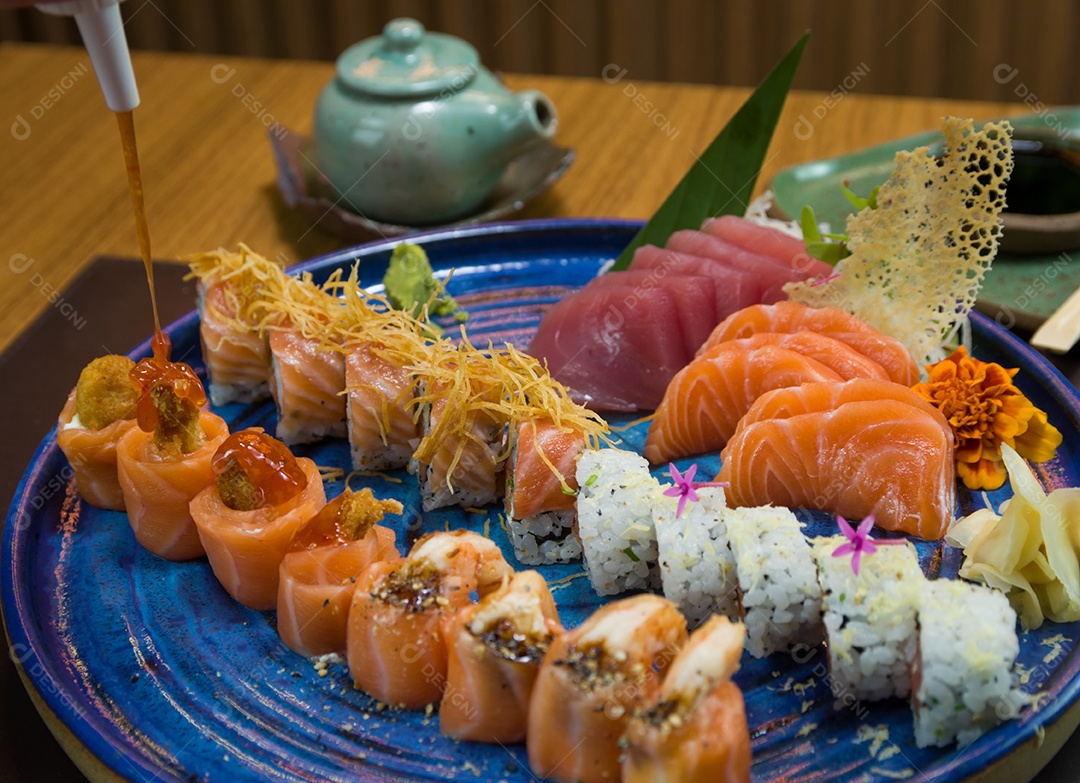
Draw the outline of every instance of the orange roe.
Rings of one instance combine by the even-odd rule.
[[[941,411],[954,431],[957,474],[967,488],[975,490],[991,490],[1000,488],[1008,477],[1002,461],[1001,444],[1006,443],[1028,460],[1041,463],[1051,459],[1062,440],[1062,434],[1048,422],[1046,413],[1036,407],[1012,382],[1019,368],[1007,369],[998,364],[984,362],[969,356],[965,347],[960,347],[949,357],[933,365],[928,365],[929,380],[912,386],[913,390]]]

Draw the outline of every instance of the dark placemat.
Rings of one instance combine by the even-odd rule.
[[[55,424],[57,416],[82,367],[95,357],[108,353],[126,353],[151,333],[153,324],[142,261],[105,257],[95,259],[58,298],[0,357],[0,411],[0,443],[5,443],[5,458],[0,461],[0,506],[6,514],[18,482],[41,440]],[[15,783],[86,781],[60,748],[36,712],[8,655],[4,655],[0,670],[0,782]],[[160,316],[166,324],[194,308],[194,282],[182,282],[187,266],[157,262],[154,266]]]
[[[125,353],[147,337],[153,329],[142,262],[129,259],[105,257],[95,259],[61,295],[68,307],[53,306],[40,316],[5,353],[0,354],[0,411],[0,442],[5,444],[7,459],[0,461],[0,498],[6,513],[17,483],[40,441],[54,425],[59,412],[82,367],[94,357],[107,353]],[[86,780],[67,758],[36,713],[8,656],[4,656],[0,669],[0,780],[4,783],[77,782]],[[182,265],[155,263],[156,286],[161,319],[165,325],[194,308],[194,283],[181,280],[188,269]],[[1079,732],[1035,779],[1035,783],[1062,783],[1080,780],[1080,736]],[[1075,385],[1080,379],[1080,354],[1075,350],[1067,356],[1050,358]]]

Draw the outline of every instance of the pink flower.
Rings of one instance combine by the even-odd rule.
[[[841,516],[837,516],[837,521],[841,531],[848,540],[847,543],[842,544],[833,551],[832,556],[837,557],[853,553],[852,562],[853,571],[857,577],[859,571],[859,562],[864,552],[870,554],[877,550],[879,545],[905,544],[904,539],[881,539],[875,540],[870,537],[870,531],[874,523],[874,516],[869,514],[860,524],[857,530],[853,529],[849,523]]]
[[[674,485],[663,492],[665,496],[679,498],[676,511],[676,519],[680,517],[683,512],[688,501],[699,502],[700,499],[695,490],[704,487],[727,487],[727,482],[692,482],[698,466],[695,462],[687,470],[685,474],[681,474],[673,463],[669,463],[669,469]]]

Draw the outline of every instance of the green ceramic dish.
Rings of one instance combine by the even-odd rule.
[[[840,189],[845,180],[854,192],[864,195],[887,179],[893,170],[895,152],[925,145],[940,146],[942,137],[936,132],[927,132],[833,158],[801,164],[781,171],[769,185],[775,194],[774,210],[779,217],[797,216],[804,205],[811,205],[819,219],[841,230],[852,208]],[[1034,330],[1080,285],[1080,252],[1073,250],[1066,252],[1045,252],[1028,255],[1000,253],[984,282],[979,308],[1009,329],[1014,326]],[[1069,147],[1080,145],[1080,107],[1067,107],[1009,118],[1019,135],[1054,139]]]

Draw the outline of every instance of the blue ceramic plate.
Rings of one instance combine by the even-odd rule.
[[[525,749],[454,742],[440,736],[436,717],[382,710],[352,686],[343,665],[332,666],[326,678],[278,642],[273,614],[244,610],[219,587],[205,559],[178,565],[160,560],[138,547],[123,514],[92,509],[79,501],[53,432],[45,438],[19,486],[3,536],[3,605],[14,654],[45,703],[90,751],[121,778],[137,781],[358,781],[435,779],[529,781]],[[746,694],[756,780],[885,780],[909,777],[961,781],[1034,744],[1033,737],[1062,717],[1077,697],[1079,662],[1073,651],[1080,624],[1048,625],[1020,640],[1026,691],[1044,693],[1038,712],[1029,709],[966,748],[916,749],[908,706],[900,700],[833,708],[834,696],[822,648],[755,661],[746,655],[736,679]],[[469,329],[474,342],[509,340],[524,348],[546,307],[594,276],[602,261],[617,254],[639,227],[629,222],[574,220],[515,223],[430,232],[422,240],[438,270],[456,268],[449,288],[471,314]],[[1018,384],[1066,435],[1058,458],[1039,472],[1047,487],[1080,484],[1080,401],[1062,376],[1009,334],[977,316],[975,354],[1023,369]],[[494,507],[487,514],[446,511],[419,516],[419,495],[409,476],[401,484],[372,480],[376,493],[399,497],[407,509],[396,532],[403,545],[425,531],[461,526],[489,532],[511,554]],[[358,258],[365,282],[378,283],[392,244],[385,241],[304,263],[317,279]],[[564,622],[572,627],[600,602],[583,577],[557,583],[555,593]],[[193,313],[169,326],[175,352],[202,372],[196,317]],[[955,576],[959,553],[937,544],[920,544],[923,565],[931,575]],[[272,405],[226,407],[220,412],[234,427],[275,424]],[[323,465],[348,466],[347,444],[330,441],[299,451]],[[581,574],[579,565],[543,568],[549,582]],[[830,529],[826,516],[805,514],[808,533]],[[630,447],[641,447],[645,429],[638,427],[623,435]],[[716,457],[700,460],[705,475],[719,467]],[[964,494],[965,512],[982,501]],[[137,359],[149,353],[145,342],[131,354]],[[329,484],[328,496],[339,494],[341,484]],[[1031,777],[1031,767],[1013,777]]]

